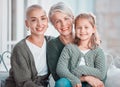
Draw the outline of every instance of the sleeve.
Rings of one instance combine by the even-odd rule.
[[[81,84],[80,79],[70,72],[68,67],[71,67],[69,65],[70,57],[69,52],[69,48],[66,47],[68,46],[65,46],[61,54],[57,65],[57,70],[56,68],[57,74],[61,77],[68,78],[71,82],[73,86],[73,87],[77,84],[80,84],[80,82]]]
[[[27,84],[29,82],[30,85],[31,85],[33,86],[29,86],[30,87],[39,87],[32,81],[31,76],[31,71],[29,67],[28,66],[28,62],[27,64],[26,57],[27,57],[25,53],[26,53],[25,50],[24,48],[24,50],[20,47],[16,46],[13,50],[11,57],[11,66],[13,70],[13,74],[16,84],[20,87],[28,87]]]
[[[100,80],[104,80],[104,79],[106,75],[106,67],[105,60],[105,56],[102,50],[99,50],[97,53],[97,55],[95,59],[94,66],[94,67],[87,66],[83,65],[85,66],[79,66],[75,68],[72,72],[73,73],[78,77],[80,77],[81,73],[83,75],[91,75],[96,77],[100,79]]]

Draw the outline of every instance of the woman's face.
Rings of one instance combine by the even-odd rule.
[[[34,9],[36,10],[32,10],[28,15],[28,17],[26,21],[26,25],[29,29],[32,35],[44,35],[45,32],[48,26],[48,19],[46,15],[46,14],[43,9]]]
[[[60,34],[60,35],[64,35],[64,36],[68,35],[72,33],[73,23],[73,18],[70,17],[64,13],[60,12],[55,12],[52,16],[52,21],[53,25]]]

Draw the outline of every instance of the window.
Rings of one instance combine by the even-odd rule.
[[[15,44],[22,39],[27,35],[27,33],[24,21],[25,15],[24,17],[25,13],[25,8],[32,4],[40,4],[47,12],[48,13],[50,6],[56,3],[60,0],[48,0],[46,4],[46,0],[2,0],[1,6],[2,14],[0,14],[2,20],[1,27],[2,25],[0,32],[1,30],[0,40],[3,42],[0,42],[0,50],[1,52],[6,51],[6,50],[11,51]],[[66,3],[72,10],[75,15],[75,16],[79,14],[81,12],[86,11],[90,11],[94,12],[94,0],[88,0],[90,1],[86,0],[61,0],[62,1]],[[59,35],[58,33],[50,23],[49,24],[49,28],[47,30],[46,34],[49,35],[58,36]],[[54,35],[53,34],[54,31]]]

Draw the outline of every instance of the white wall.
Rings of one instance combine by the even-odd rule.
[[[17,26],[16,24],[17,33],[16,31],[17,39],[17,40],[21,40],[24,36],[24,23],[25,25],[24,20],[24,0],[16,0],[16,15],[17,13],[16,17],[17,15],[16,22]]]
[[[1,0],[0,3],[0,12],[1,10],[0,17],[0,53],[4,50],[6,49],[6,44],[5,44],[7,41],[6,37],[7,39],[6,35],[7,37],[7,7],[6,9],[7,5],[7,0]],[[4,36],[4,37],[3,38],[3,36]]]

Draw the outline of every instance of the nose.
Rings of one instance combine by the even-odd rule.
[[[81,27],[80,32],[84,32],[84,30],[86,29],[82,28]]]
[[[63,28],[66,24],[66,22],[64,21],[63,22],[62,20],[61,25]]]
[[[42,22],[43,21],[39,20],[38,19],[37,24],[38,27],[42,26]]]

